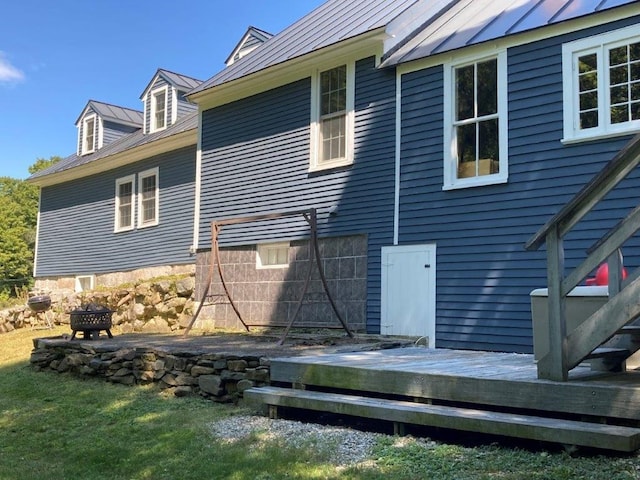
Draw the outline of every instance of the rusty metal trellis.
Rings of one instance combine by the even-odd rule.
[[[245,217],[224,219],[211,222],[211,239],[212,251],[209,267],[209,272],[206,287],[203,293],[201,301],[183,335],[187,336],[199,315],[208,295],[215,271],[217,270],[225,294],[236,315],[247,331],[250,331],[239,310],[233,300],[230,292],[226,284],[220,259],[219,244],[218,240],[220,232],[223,226],[289,217],[298,215],[302,215],[309,225],[311,231],[309,247],[309,258],[307,275],[303,289],[294,314],[286,327],[279,344],[283,344],[298,315],[304,301],[304,297],[307,292],[311,276],[314,258],[324,290],[336,316],[349,337],[353,337],[353,334],[340,314],[328,287],[322,264],[318,242],[317,221],[317,212],[315,208],[300,210],[252,216]]]

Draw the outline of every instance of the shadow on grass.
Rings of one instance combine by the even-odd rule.
[[[178,398],[152,387],[127,387],[108,383],[99,379],[80,379],[67,374],[36,371],[24,361],[0,368],[0,457],[0,479],[39,479],[43,478],[74,479],[204,479],[339,478],[337,471],[312,452],[302,448],[284,448],[276,442],[262,442],[255,438],[248,438],[232,444],[214,439],[209,426],[215,421],[233,414],[247,412],[238,408],[216,404],[198,397]]]

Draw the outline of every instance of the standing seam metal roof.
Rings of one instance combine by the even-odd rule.
[[[143,120],[143,113],[140,111],[93,100],[89,100],[89,101],[78,118],[75,123],[77,124],[84,115],[86,111],[90,106],[103,120],[109,120],[118,123],[138,127],[142,126]]]
[[[193,90],[188,94],[194,94],[227,82],[241,78],[267,68],[304,55],[347,39],[384,27],[393,19],[419,0],[329,0],[278,34],[268,40],[251,54],[240,59]]]
[[[116,154],[124,152],[133,148],[148,144],[160,139],[172,136],[190,130],[196,130],[198,123],[198,112],[193,112],[178,119],[176,123],[164,130],[149,134],[143,134],[141,129],[129,135],[124,136],[110,143],[99,150],[92,154],[80,156],[73,154],[58,162],[47,169],[34,173],[29,179],[34,179],[57,173],[97,161]]]
[[[163,77],[168,83],[180,90],[188,91],[195,88],[203,82],[197,79],[163,69],[159,68],[144,89],[140,97],[142,99],[154,82],[155,79],[159,76]]]
[[[634,0],[604,0],[596,1],[574,0],[461,0],[454,2],[439,16],[426,17],[424,27],[401,46],[389,54],[381,66],[394,65],[461,48],[510,35],[524,32],[599,12],[627,4],[640,3]],[[403,32],[389,30],[389,34],[401,35]]]

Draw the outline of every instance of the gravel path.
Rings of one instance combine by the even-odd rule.
[[[287,420],[274,420],[266,417],[245,415],[231,417],[212,424],[211,431],[216,438],[229,442],[234,442],[254,434],[259,434],[262,440],[279,440],[290,446],[306,445],[312,448],[327,449],[334,464],[339,467],[348,467],[353,466],[371,461],[374,447],[379,439],[386,436],[382,434],[362,431],[346,428]],[[397,441],[407,441],[409,438],[401,439]]]

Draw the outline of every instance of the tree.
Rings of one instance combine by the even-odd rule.
[[[0,177],[0,294],[14,293],[20,289],[30,285],[32,281],[32,276],[37,224],[39,188],[22,180],[5,177]],[[49,167],[60,160],[60,157],[54,156],[47,160],[39,158],[28,170],[31,174]]]

